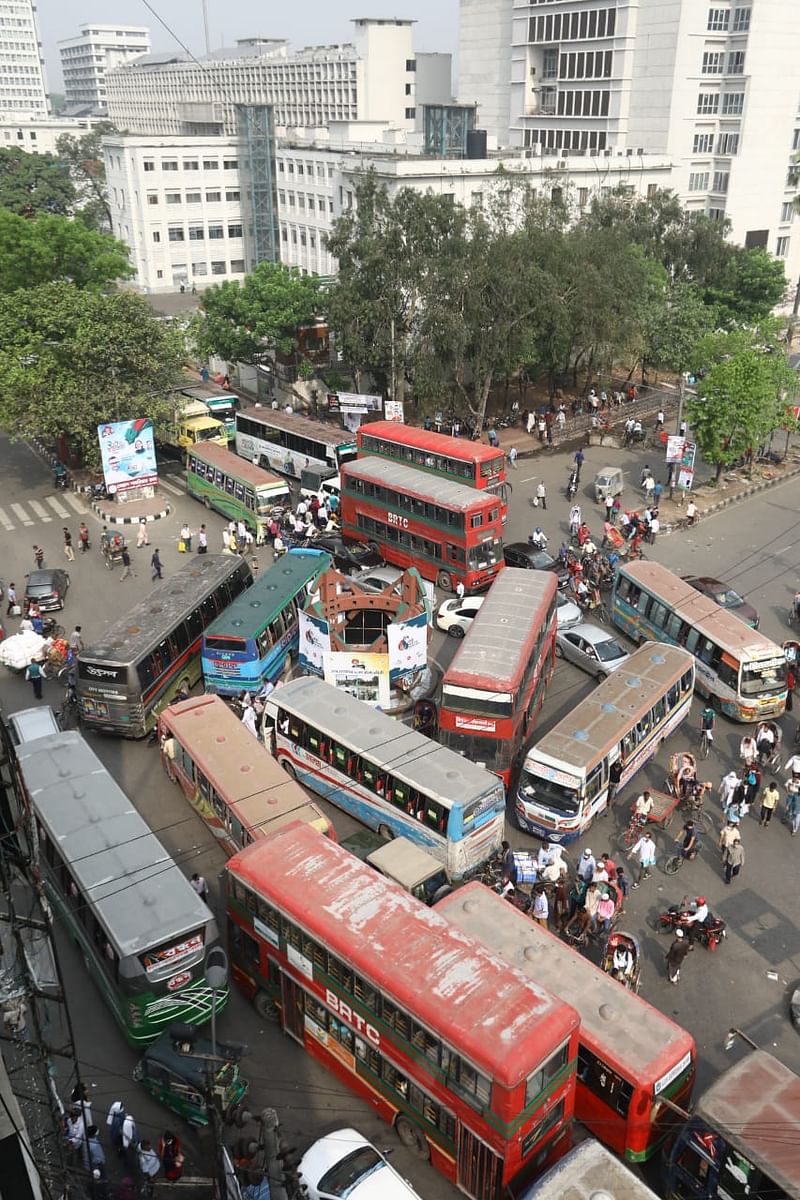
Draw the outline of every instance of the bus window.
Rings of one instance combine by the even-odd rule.
[[[200,471],[198,469],[198,462],[194,456],[190,455],[188,459],[188,464],[189,470],[199,475]]]
[[[677,642],[679,638],[679,634],[683,623],[680,617],[677,614],[673,613],[669,615],[665,628],[666,635]]]
[[[245,492],[245,506],[251,511],[255,511],[256,504],[254,492],[248,488]]]
[[[653,724],[656,725],[660,724],[665,718],[667,710],[667,703],[666,698],[662,697],[656,703],[651,711],[651,716]]]
[[[636,607],[641,616],[647,616],[649,607],[652,599],[648,593],[640,591]]]
[[[598,795],[602,788],[604,781],[605,767],[607,760],[603,759],[594,769],[588,777],[586,782],[585,791],[587,801],[591,801]]]
[[[235,486],[235,480],[231,477],[226,475],[224,478],[224,489],[226,494],[233,495]]]
[[[710,665],[713,661],[716,651],[718,654],[717,647],[708,638],[699,638],[696,653],[697,657],[703,662]]]
[[[285,632],[282,619],[281,614],[278,614],[270,625],[270,637],[273,643],[274,644],[278,643]]]
[[[483,513],[477,513],[472,516],[470,522],[472,528],[477,528],[483,525]]]
[[[347,749],[335,742],[331,744],[330,760],[333,766],[343,773],[347,773],[347,765],[349,753]]]
[[[221,799],[215,789],[211,789],[211,804],[214,811],[218,818],[225,824],[228,816],[227,807]]]
[[[448,543],[447,546],[447,556],[449,561],[464,565],[465,561],[465,552],[464,548]]]
[[[659,601],[654,601],[649,614],[649,620],[660,629],[664,629],[666,626],[668,611],[665,605]]]
[[[214,482],[216,487],[220,489],[224,488],[225,477],[223,472],[217,468],[214,472]]]
[[[303,738],[304,730],[303,723],[291,715],[288,722],[288,735],[297,745],[303,745]]]
[[[196,774],[197,780],[197,786],[200,793],[207,802],[210,798],[211,788],[208,780],[204,774],[197,768]]]
[[[190,756],[182,745],[175,740],[176,753],[175,760],[177,765],[188,779],[190,781],[194,781],[194,763]]]
[[[260,658],[265,659],[273,644],[268,628],[264,628],[258,635],[256,639],[256,644]]]
[[[426,826],[441,834],[446,833],[447,823],[447,810],[441,805],[434,801],[427,799],[423,804],[421,819]]]
[[[245,498],[245,490],[243,485],[238,481],[234,481],[234,498],[241,503],[243,503]]]
[[[667,707],[670,712],[675,708],[679,701],[681,689],[679,681],[671,686],[667,694]]]
[[[700,635],[696,629],[690,627],[685,640],[681,639],[681,644],[691,653],[695,653]]]

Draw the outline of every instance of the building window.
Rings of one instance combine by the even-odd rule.
[[[223,261],[211,261],[211,275],[222,275],[226,274],[226,263]]]
[[[800,147],[800,129],[795,129],[793,133],[792,150],[797,151]]]
[[[719,93],[701,93],[698,95],[697,108],[697,115],[713,115],[717,114],[719,107]]]
[[[735,51],[728,54],[728,60],[727,73],[740,75],[744,73],[745,51]]]
[[[163,276],[163,270],[157,270],[157,278],[162,280]]]
[[[728,116],[741,115],[743,111],[744,93],[739,92],[737,93],[731,93],[723,95],[722,114]]]
[[[228,225],[228,238],[241,238],[243,235],[243,229],[242,224],[236,223],[232,223]]]
[[[723,70],[724,54],[720,52],[707,52],[703,54],[702,74],[722,74]]]
[[[412,95],[412,83],[405,83],[405,95],[408,96]]]
[[[281,158],[277,160],[279,174],[284,174],[285,172],[284,162]]]
[[[725,171],[718,171],[714,173],[712,191],[718,193],[726,193],[728,189],[729,179],[729,172]]]
[[[790,238],[787,236],[782,236],[777,238],[776,247],[776,256],[780,258],[787,258],[789,251]]]
[[[208,272],[207,262],[196,262],[192,264],[192,274],[198,276],[206,276]]]
[[[281,240],[284,242],[288,242],[288,233],[286,227],[281,227]]]
[[[709,207],[708,211],[708,215],[711,220],[722,222],[725,218],[725,212],[724,208],[716,207]]]
[[[172,204],[173,205],[181,203],[181,192],[167,192],[165,195],[165,200],[168,205]]]
[[[190,225],[189,232],[189,240],[197,241],[201,241],[205,239],[205,232],[203,226],[197,226],[191,227]]]
[[[205,194],[205,198],[207,203],[211,203],[220,202],[222,197],[220,191],[207,191]]]
[[[245,269],[244,260],[231,260],[230,269],[232,274],[243,274]]]
[[[225,194],[226,201],[231,202],[240,202],[240,190],[227,190]]]
[[[783,203],[782,207],[781,218],[781,223],[788,223],[793,221],[796,210],[794,201],[788,201]]]
[[[148,205],[156,206],[159,202],[158,195],[155,193],[148,193],[147,197],[147,201]]]
[[[223,160],[223,165],[225,170],[238,170],[239,163],[237,159],[231,159],[229,160]]]
[[[152,159],[145,159],[143,163],[143,170],[146,172],[151,172],[155,170],[155,161]]]
[[[183,171],[195,171],[199,170],[199,160],[183,160]]]
[[[168,232],[168,237],[170,242],[185,242],[185,234],[183,228],[171,228]]]
[[[416,72],[416,60],[412,59],[413,60],[406,60],[406,72]]]
[[[733,31],[735,33],[747,32],[750,26],[751,10],[749,7],[739,7],[734,10]]]
[[[208,230],[208,235],[209,239],[222,239],[224,236],[224,227],[221,225],[209,225]]]
[[[723,133],[719,135],[717,146],[717,153],[721,155],[734,155],[738,154],[740,133]]]
[[[219,160],[203,160],[203,170],[219,170]]]
[[[153,231],[152,237],[153,243],[160,243],[161,238],[159,231]]]
[[[162,171],[178,171],[178,164],[177,160],[162,160],[161,165]]]
[[[714,139],[714,135],[710,133],[694,134],[692,152],[694,154],[709,154],[713,152]]]
[[[412,108],[405,108],[405,119],[411,120],[416,118],[416,110],[413,106]]]
[[[185,197],[186,203],[191,204],[199,204],[203,200],[200,192],[187,191]]]
[[[291,241],[293,245],[297,245],[297,232],[295,228],[292,228],[291,233]]]
[[[300,236],[300,242],[301,246],[307,246],[307,236],[305,231],[301,231]]]
[[[711,32],[723,32],[727,31],[729,26],[730,13],[729,9],[711,8],[708,11],[707,30]]]
[[[707,190],[709,181],[709,172],[691,172],[689,176],[689,191],[703,191]]]

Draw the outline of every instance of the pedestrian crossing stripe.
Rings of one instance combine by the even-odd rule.
[[[181,495],[185,494],[184,489],[178,487],[162,478],[159,481],[159,487],[168,491],[175,495]]]
[[[26,526],[32,526],[34,523],[29,517],[26,511],[21,504],[13,503],[10,506],[12,510],[22,524]]]
[[[68,518],[69,514],[60,502],[58,498],[54,497],[46,497],[47,502],[59,518],[64,519]]]
[[[28,502],[30,506],[42,522],[47,523],[51,521],[52,517],[40,502],[35,500],[29,500]]]

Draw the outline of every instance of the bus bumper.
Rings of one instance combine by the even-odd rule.
[[[517,799],[515,806],[515,817],[519,828],[523,831],[544,840],[548,840],[554,843],[567,846],[581,837],[582,829],[579,825],[566,828],[559,828],[555,821],[550,822],[539,814],[531,814],[521,800]]]

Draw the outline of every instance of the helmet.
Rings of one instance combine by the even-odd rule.
[[[705,897],[701,896],[697,896],[699,897],[696,897],[696,903],[700,906],[704,905],[706,902]]]
[[[679,928],[675,930],[676,937],[683,938],[684,934],[682,929]]]
[[[542,535],[543,531],[541,527],[536,527],[534,532],[538,535]]]

